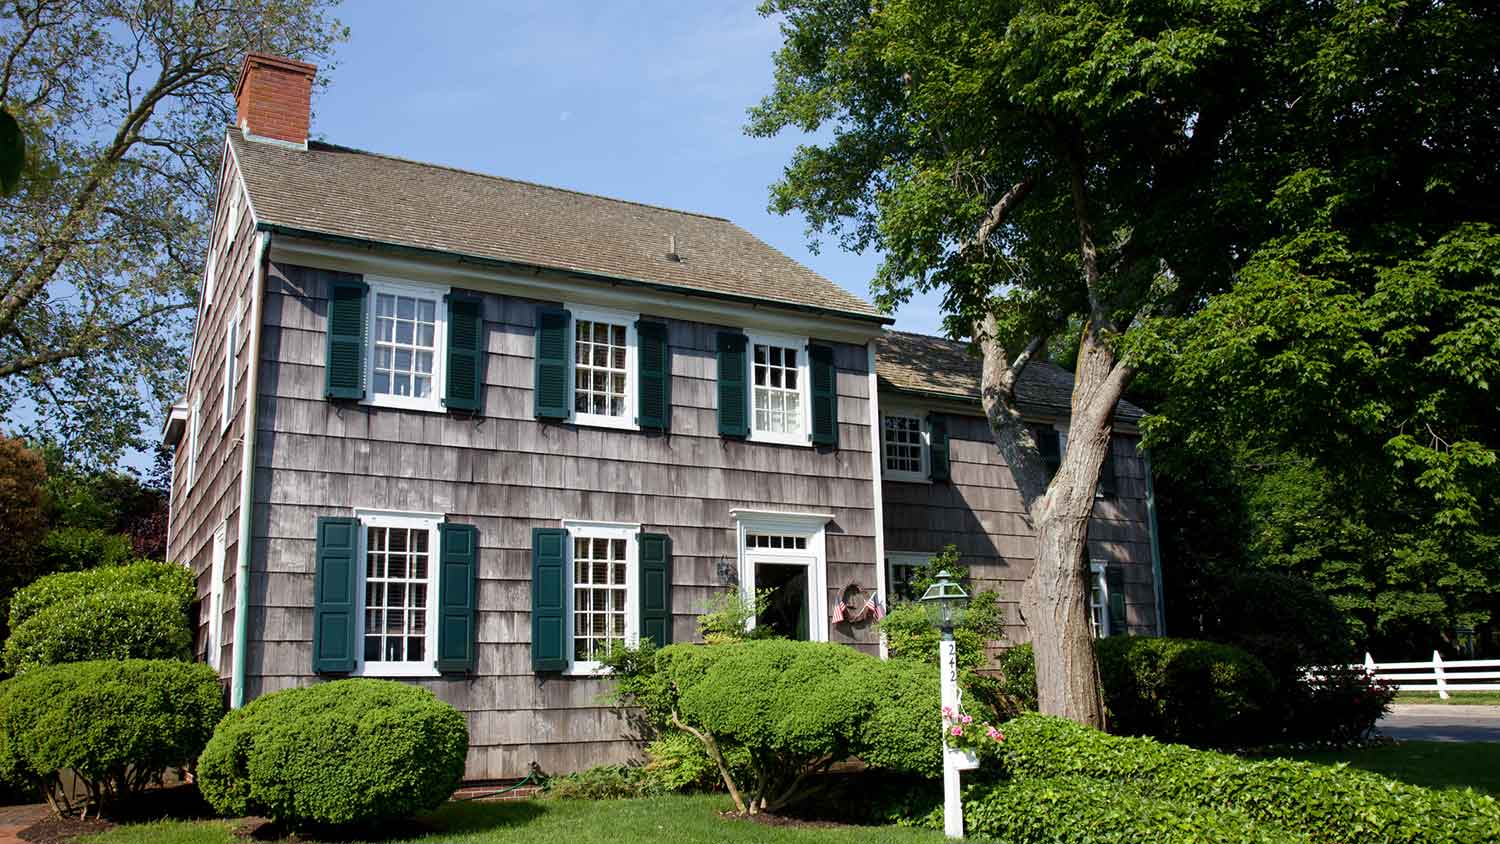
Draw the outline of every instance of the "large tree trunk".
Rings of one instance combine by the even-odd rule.
[[[1091,325],[1084,328],[1075,380],[1067,444],[1060,467],[1049,483],[1033,436],[1015,401],[1015,385],[1033,353],[1041,345],[1038,338],[1011,361],[996,336],[994,319],[987,319],[978,332],[984,359],[982,395],[992,434],[1016,481],[1036,537],[1034,569],[1023,585],[1021,609],[1033,643],[1040,711],[1099,728],[1105,727],[1089,614],[1088,533],[1101,466],[1109,447],[1114,409],[1131,372],[1117,362]]]

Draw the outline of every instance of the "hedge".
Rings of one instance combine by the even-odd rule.
[[[1327,766],[1284,760],[1246,761],[1233,756],[1138,738],[1114,737],[1062,719],[1028,713],[1007,723],[1000,753],[1002,770],[1016,781],[1085,777],[1137,789],[1145,797],[1210,809],[1240,811],[1253,820],[1291,830],[1323,844],[1481,844],[1500,841],[1500,802],[1470,790],[1432,791],[1343,766]]]
[[[294,828],[374,825],[438,807],[452,794],[463,777],[469,737],[463,715],[425,689],[389,680],[349,679],[275,692],[225,716],[198,761],[198,784],[203,795],[218,812],[232,816],[261,814]]]
[[[1265,667],[1245,651],[1220,643],[1161,637],[1116,636],[1098,640],[1096,646],[1101,681],[1111,732],[1126,735],[1147,735],[1163,740],[1210,746],[1242,746],[1267,744],[1268,715],[1275,707],[1275,684]],[[1011,649],[1003,659],[1006,692],[1035,707],[1035,668],[1030,644]]]
[[[1242,811],[1200,807],[1144,796],[1120,785],[1078,776],[1008,782],[968,789],[963,803],[967,834],[1015,844],[1203,844],[1288,844],[1309,840],[1255,820]],[[935,824],[942,825],[940,813]]]
[[[178,601],[185,611],[193,599],[195,586],[191,572],[184,566],[173,563],[154,561],[142,561],[126,565],[111,566],[47,575],[17,591],[11,599],[9,621],[12,629],[16,629],[34,615],[50,606],[87,595],[111,591],[141,588],[167,595]]]
[[[205,746],[224,710],[222,692],[213,671],[205,665],[168,660],[103,660],[37,668],[0,684],[0,776],[15,784],[53,789],[58,798],[58,773],[67,769],[78,774],[95,803],[105,803],[138,791],[161,778],[168,769],[190,765]]]

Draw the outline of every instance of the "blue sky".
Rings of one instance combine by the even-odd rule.
[[[781,45],[777,21],[759,17],[753,0],[704,2],[349,3],[338,11],[352,35],[338,50],[327,88],[314,101],[313,135],[333,143],[625,199],[729,217],[769,243],[865,299],[879,256],[848,254],[829,241],[813,255],[801,216],[780,217],[767,210],[768,186],[779,177],[799,138],[788,134],[768,141],[744,135],[745,110],[771,89],[773,51]],[[935,297],[916,298],[896,314],[898,328],[937,333],[940,321]]]

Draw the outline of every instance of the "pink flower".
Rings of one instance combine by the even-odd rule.
[[[956,737],[962,736],[963,734],[962,727],[956,725],[951,728],[951,734]]]
[[[973,719],[968,715],[962,715],[962,723],[966,725],[971,723]]]
[[[942,713],[945,717],[949,718],[953,718],[953,711],[951,707],[946,707],[946,706],[942,708]]]

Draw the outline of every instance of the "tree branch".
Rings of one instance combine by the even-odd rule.
[[[1038,180],[1035,174],[1028,174],[1008,190],[988,211],[972,237],[961,245],[958,251],[960,258],[964,258],[974,249],[983,247],[997,228],[1002,224],[1014,208],[1029,195]]]

